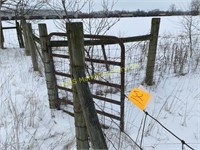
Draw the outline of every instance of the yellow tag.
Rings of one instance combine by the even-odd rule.
[[[131,101],[138,107],[142,110],[144,110],[146,108],[147,104],[150,99],[151,95],[147,92],[139,89],[137,88],[133,88],[128,97],[129,100]]]

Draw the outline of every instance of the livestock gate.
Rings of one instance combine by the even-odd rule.
[[[125,50],[123,42],[118,38],[113,36],[91,35],[84,35],[85,54],[86,68],[87,72],[86,74],[86,78],[78,78],[79,82],[84,82],[88,81],[100,122],[104,127],[112,126],[119,127],[122,131],[124,128],[124,89],[125,71],[124,73],[125,65]],[[48,35],[50,43],[49,49],[50,51],[52,61],[53,59],[54,72],[56,80],[56,89],[58,93],[58,101],[62,102],[61,109],[67,113],[73,116],[73,105],[72,86],[76,81],[71,80],[70,67],[69,52],[67,47],[68,43],[66,37],[66,33],[52,33]],[[115,43],[113,44],[106,44],[107,41]]]

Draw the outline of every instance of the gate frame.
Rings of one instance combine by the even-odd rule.
[[[97,39],[95,40],[90,40],[84,41],[84,46],[107,45],[108,40],[109,41],[114,44],[119,44],[119,45],[121,49],[121,57],[120,62],[108,61],[103,60],[93,59],[86,58],[85,60],[89,62],[93,62],[98,63],[115,65],[120,67],[120,84],[109,83],[101,81],[95,80],[89,80],[89,82],[94,82],[98,84],[102,84],[112,87],[118,86],[116,87],[120,89],[120,101],[118,101],[103,97],[96,95],[92,95],[93,98],[99,99],[108,102],[118,105],[120,105],[120,117],[107,113],[103,111],[96,110],[98,114],[100,114],[120,121],[120,130],[124,132],[124,111],[125,103],[124,105],[125,99],[125,72],[123,68],[125,68],[125,47],[123,41],[119,38],[114,36],[102,35],[94,35],[84,34],[84,38]],[[67,36],[66,33],[54,32],[53,32],[48,35],[49,43],[49,47],[52,63],[53,61],[53,57],[56,57],[69,59],[68,55],[57,54],[53,54],[52,47],[58,47],[59,47],[58,43],[54,46],[54,41],[50,40],[52,36],[63,36],[63,37]],[[67,77],[71,77],[71,75],[69,74],[58,72],[54,69],[54,75],[58,75]],[[67,88],[60,86],[59,87],[56,83],[57,92],[58,90],[59,89],[64,90],[68,92],[72,92],[72,89]],[[63,102],[72,105],[74,103],[68,100],[64,100],[65,101]],[[73,116],[71,112],[64,110],[67,113]],[[62,99],[58,97],[58,100],[63,101]],[[63,45],[60,46],[61,48]],[[98,42],[98,43],[95,42],[99,41]],[[52,67],[55,68],[55,66]],[[67,42],[69,41],[64,41]],[[68,42],[67,45],[68,47]]]

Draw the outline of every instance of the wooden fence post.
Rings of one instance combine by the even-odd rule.
[[[28,35],[26,29],[26,20],[22,19],[24,20],[21,20],[21,24],[23,32],[24,39],[25,43],[25,52],[26,56],[31,56],[31,54],[30,50],[28,46]]]
[[[72,70],[72,79],[76,80],[78,82],[75,84],[78,94],[79,100],[83,113],[84,118],[86,123],[87,130],[92,144],[93,149],[108,149],[107,146],[106,141],[101,128],[98,118],[94,103],[89,87],[89,86],[87,81],[78,80],[80,79],[84,79],[86,78],[85,69],[85,61],[84,46],[84,42],[83,27],[82,23],[67,23],[67,35],[69,43],[69,51]]]
[[[148,56],[146,71],[145,83],[150,86],[154,84],[153,81],[154,72],[155,64],[156,54],[158,38],[159,28],[160,22],[160,18],[154,18],[152,19],[151,28],[151,37],[149,45]]]
[[[75,85],[72,85],[73,95],[74,112],[75,127],[76,133],[76,138],[77,150],[80,149],[89,149],[90,146],[89,145],[88,133],[84,117],[82,109],[78,95],[78,93],[77,89]]]
[[[56,86],[56,78],[54,73],[54,69],[53,65],[52,58],[50,55],[49,44],[48,34],[47,31],[46,24],[39,24],[39,33],[40,37],[41,47],[43,58],[44,65],[45,71],[46,82],[48,91],[49,104],[51,109],[54,109],[58,108],[58,94]]]
[[[74,115],[75,124],[76,136],[76,141],[77,149],[88,149],[90,148],[89,144],[88,133],[84,117],[81,105],[79,98],[78,91],[75,84],[72,84],[73,95]],[[73,49],[72,47],[69,47],[70,57],[71,58]],[[82,45],[78,44],[76,48],[82,49],[81,48]],[[72,60],[73,59],[70,59],[70,64],[72,65],[74,64]],[[71,76],[73,73],[73,67],[71,67]]]
[[[28,37],[27,35],[28,46],[30,50],[31,54],[32,62],[34,71],[39,71],[38,62],[37,57],[36,46],[33,39],[32,32],[32,28],[31,23],[27,23],[26,26],[26,30]]]
[[[24,42],[21,29],[19,22],[16,21],[16,30],[19,44],[20,48],[24,48]]]
[[[3,50],[4,46],[4,39],[2,26],[1,16],[0,19],[0,48],[2,48]]]

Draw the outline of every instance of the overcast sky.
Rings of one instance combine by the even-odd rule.
[[[181,9],[183,10],[187,9],[189,4],[190,4],[191,0],[116,0],[117,2],[117,3],[114,8],[116,10],[138,10],[136,9],[144,10],[148,10],[157,9],[164,10],[168,10],[170,5],[173,4],[175,4],[177,8],[177,9]],[[97,1],[99,0],[96,0],[96,6],[98,2]]]

